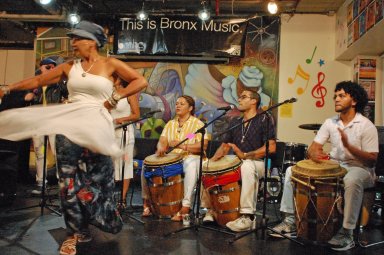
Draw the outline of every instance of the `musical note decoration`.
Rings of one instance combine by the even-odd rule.
[[[327,89],[322,84],[325,79],[325,75],[323,72],[319,72],[317,78],[318,78],[318,82],[313,88],[311,93],[314,98],[319,100],[316,101],[316,107],[320,108],[324,106],[325,102],[325,100],[324,99],[327,94]]]
[[[325,61],[322,59],[320,59],[318,63],[320,67],[323,67],[321,66],[325,64]]]
[[[289,84],[293,84],[296,80],[297,77],[303,78],[302,79],[307,82],[305,82],[305,86],[303,87],[299,87],[297,90],[297,94],[300,95],[304,93],[308,86],[309,81],[310,77],[310,75],[306,72],[304,71],[300,65],[298,65],[294,78],[290,77],[288,78],[288,82]]]
[[[313,51],[312,56],[310,59],[306,59],[306,63],[309,64],[311,64],[314,56],[317,49],[317,47],[316,45]]]

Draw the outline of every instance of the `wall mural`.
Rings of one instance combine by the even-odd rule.
[[[296,70],[294,77],[288,77],[288,83],[296,88],[296,94],[299,96],[303,95],[306,91],[310,82],[311,74],[306,71],[300,64],[298,64]],[[325,97],[327,94],[327,88],[323,84],[326,76],[323,72],[319,71],[317,74],[317,80],[313,86],[311,90],[311,95],[315,100],[315,106],[318,108],[322,108],[325,104]],[[317,50],[317,46],[315,46],[312,53],[311,57],[306,59],[305,62],[307,65],[313,64],[313,60]],[[321,58],[319,58],[318,64],[320,68],[325,65],[325,61]]]
[[[279,17],[264,17],[251,18],[248,22],[244,58],[231,58],[230,63],[226,64],[193,63],[159,62],[148,62],[134,63],[133,66],[142,66],[138,70],[149,80],[149,86],[140,93],[139,101],[142,112],[160,109],[163,112],[155,114],[153,118],[142,121],[140,127],[136,133],[136,137],[153,138],[159,138],[165,123],[175,116],[175,101],[179,96],[184,94],[192,96],[196,102],[196,116],[207,123],[220,114],[215,108],[231,105],[238,106],[237,97],[244,89],[249,88],[257,89],[261,97],[260,110],[265,110],[271,105],[277,102],[278,96],[279,39],[280,23]],[[215,140],[219,140],[223,137],[217,137],[217,133],[229,128],[229,120],[240,115],[238,110],[234,109],[208,128],[208,132]],[[37,62],[44,57],[38,53],[37,52]],[[273,111],[272,114],[277,121],[277,111]],[[56,55],[56,52],[48,53],[43,56]],[[63,52],[64,56],[69,55]]]

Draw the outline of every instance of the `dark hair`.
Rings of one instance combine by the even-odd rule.
[[[356,105],[355,108],[356,112],[362,113],[364,109],[368,102],[368,98],[367,93],[359,84],[351,81],[342,81],[337,84],[334,91],[335,92],[342,90],[342,89],[348,94],[356,101]]]
[[[192,106],[191,116],[192,115],[196,114],[195,113],[195,101],[191,96],[185,95],[183,95],[178,98],[184,98],[187,102],[189,106]]]
[[[252,89],[248,88],[243,91],[248,91],[252,94],[249,96],[253,99],[256,99],[257,100],[256,109],[258,109],[260,105],[261,101],[260,96],[257,91],[259,89]]]

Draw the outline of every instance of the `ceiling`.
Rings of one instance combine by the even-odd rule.
[[[202,7],[202,0],[101,0],[52,0],[55,2],[48,7],[44,7],[39,4],[39,0],[0,0],[0,20],[14,20],[28,22],[66,22],[66,16],[68,12],[76,9],[83,19],[93,20],[101,23],[119,16],[125,16],[134,14],[140,10],[144,4],[144,8],[150,11],[150,15],[196,15],[197,11]],[[206,6],[210,7],[214,16],[219,17],[239,17],[259,15],[266,13],[269,0],[203,0]],[[345,0],[276,0],[280,13],[310,13],[331,14],[335,13]]]

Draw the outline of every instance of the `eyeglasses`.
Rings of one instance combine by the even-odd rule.
[[[240,100],[245,100],[243,99],[248,98],[252,99],[252,97],[244,95],[241,96],[237,99]]]

